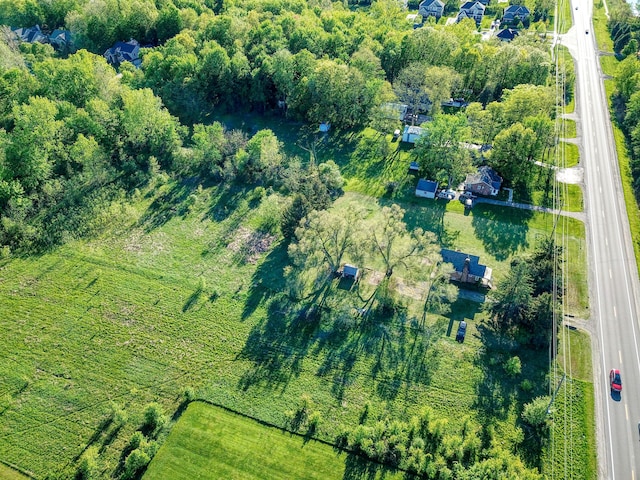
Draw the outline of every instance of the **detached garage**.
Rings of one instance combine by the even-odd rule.
[[[426,198],[435,199],[436,193],[438,186],[438,182],[424,179],[420,179],[418,182],[415,193],[416,196]]]

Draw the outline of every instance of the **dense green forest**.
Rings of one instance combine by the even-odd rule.
[[[471,19],[448,26],[430,21],[415,30],[400,2],[379,0],[365,6],[326,0],[50,0],[0,0],[0,71],[0,256],[6,259],[46,252],[77,239],[94,238],[111,228],[113,206],[172,185],[199,184],[186,198],[167,194],[161,207],[173,212],[179,202],[185,217],[203,190],[246,189],[248,206],[272,200],[259,228],[283,242],[290,265],[284,269],[285,284],[268,308],[296,320],[337,322],[340,336],[360,326],[385,349],[391,326],[364,317],[369,308],[373,319],[399,318],[407,312],[390,287],[400,272],[433,282],[419,329],[425,328],[425,316],[448,313],[452,289],[432,278],[444,278],[442,270],[422,268],[439,251],[434,233],[406,226],[406,211],[396,205],[382,206],[377,217],[356,208],[328,210],[345,190],[344,165],[338,158],[319,161],[316,152],[324,138],[316,134],[319,122],[331,124],[331,135],[346,139],[369,132],[355,148],[358,155],[389,155],[387,137],[401,122],[385,106],[399,101],[431,117],[412,153],[423,175],[455,186],[480,164],[490,164],[527,199],[543,175],[536,161],[552,163],[557,141],[555,119],[560,97],[551,78],[560,74],[565,84],[564,95],[571,95],[573,80],[570,67],[552,62],[542,20],[509,43],[483,39]],[[429,478],[537,477],[548,424],[541,408],[548,399],[537,398],[524,411],[527,439],[518,427],[502,440],[500,427],[485,427],[471,419],[446,433],[446,421],[428,408],[413,417],[380,416],[373,425],[330,426],[322,437],[371,459]],[[495,331],[532,349],[524,354],[536,358],[548,347],[552,304],[548,279],[553,269],[548,257],[554,246],[545,244],[530,257],[513,262],[514,273],[506,280],[525,287],[526,298],[503,295],[490,313],[496,320]],[[354,321],[352,299],[328,306],[332,281],[344,260],[368,257],[384,277]],[[105,474],[133,479],[154,454],[158,444],[137,432],[126,447],[118,468]],[[38,24],[46,33],[60,27],[72,31],[74,48],[62,52],[47,44],[18,42],[9,28]],[[225,118],[240,115],[282,120],[298,139],[298,156],[270,129],[228,127]],[[110,66],[101,54],[115,42],[135,39],[142,44],[140,69],[128,63]],[[315,433],[311,404],[303,398],[286,427]],[[80,478],[92,477],[99,453],[89,448],[89,455],[76,459]],[[162,412],[153,405],[144,412],[146,433],[162,431]],[[531,400],[535,387],[522,381],[513,398]],[[354,247],[355,230],[373,232],[360,251]],[[510,383],[521,373],[520,358],[510,357]],[[469,102],[463,111],[441,105],[452,97]],[[547,19],[545,2],[535,2],[536,18]],[[504,407],[508,421],[520,422],[516,407]],[[107,426],[118,424],[119,412],[115,407]],[[204,281],[192,298],[195,304],[206,287]],[[427,335],[414,343],[431,342]]]
[[[278,143],[265,132],[248,144],[248,132],[226,131],[221,124],[200,125],[213,114],[242,112],[273,113],[313,125],[324,121],[341,130],[371,126],[386,134],[391,123],[381,105],[394,99],[413,105],[419,97],[427,98],[433,114],[438,114],[440,101],[457,96],[481,103],[468,109],[463,122],[471,129],[444,130],[465,140],[490,144],[497,139],[493,162],[508,182],[527,184],[518,166],[521,159],[540,158],[553,144],[554,91],[545,87],[554,68],[545,42],[536,35],[522,35],[511,43],[481,41],[473,22],[462,22],[446,28],[428,23],[415,32],[395,0],[376,1],[370,8],[351,10],[340,4],[308,4],[304,2],[119,2],[109,0],[98,2],[3,2],[0,6],[0,21],[13,26],[40,23],[49,29],[66,26],[73,32],[75,47],[89,49],[61,58],[46,44],[18,44],[6,30],[2,44],[0,124],[3,128],[1,145],[0,204],[4,212],[0,243],[11,248],[32,244],[49,245],[69,234],[81,234],[86,222],[78,220],[97,200],[91,196],[109,194],[109,186],[137,187],[157,171],[181,175],[197,174],[212,180],[239,179],[296,191],[300,188],[283,169],[304,167],[281,157]],[[135,38],[151,48],[142,48],[142,69],[122,64],[119,75],[98,55],[117,39]],[[423,172],[433,174],[433,163],[425,156]],[[469,170],[464,157],[455,180]],[[271,157],[257,153],[261,149],[273,149]],[[76,213],[60,218],[60,208]],[[445,166],[443,176],[447,177],[452,168]],[[96,184],[108,186],[96,191]]]

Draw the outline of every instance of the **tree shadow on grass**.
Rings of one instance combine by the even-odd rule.
[[[110,415],[105,417],[96,428],[92,436],[88,439],[86,444],[82,450],[74,457],[73,462],[77,462],[87,449],[97,442],[100,437],[105,433],[113,421],[113,417]]]
[[[486,204],[477,204],[473,210],[472,225],[475,230],[475,235],[483,244],[486,251],[491,253],[498,261],[503,261],[516,252],[528,246],[527,235],[529,229],[528,224],[534,213],[533,211]]]
[[[287,242],[281,242],[273,248],[259,264],[252,276],[251,284],[242,314],[242,319],[245,320],[252,315],[260,304],[282,291],[284,287],[284,268],[289,262],[287,250],[288,246]]]
[[[172,185],[168,191],[154,200],[139,220],[139,225],[149,232],[164,225],[174,217],[183,216],[188,213],[189,205],[187,201],[188,197],[196,190],[199,183],[198,179],[194,178],[187,178],[180,182]]]
[[[454,242],[460,234],[460,232],[447,227],[444,221],[446,210],[446,201],[435,201],[427,199],[417,199],[418,201],[418,207],[409,209],[405,212],[404,220],[409,230],[412,230],[418,227],[435,234],[438,241],[441,245],[446,247]]]
[[[315,307],[294,303],[285,297],[274,298],[269,305],[266,318],[252,329],[238,358],[248,359],[254,363],[253,367],[243,374],[239,382],[240,389],[246,390],[255,384],[272,388],[279,384],[284,388],[292,377],[300,374],[302,361],[306,356],[310,347],[314,343],[319,326],[320,316]]]
[[[347,453],[345,460],[345,468],[343,476],[343,480],[381,480],[391,477],[396,477],[398,470],[362,457],[353,453]],[[418,478],[408,472],[404,472],[403,479],[410,480]]]
[[[517,387],[515,380],[508,376],[504,369],[504,364],[509,358],[517,353],[519,344],[507,338],[503,334],[496,332],[484,324],[480,324],[477,329],[483,347],[479,352],[475,361],[477,367],[482,371],[483,377],[476,387],[477,398],[474,406],[483,413],[484,418],[502,420],[507,418],[510,406],[516,401]]]

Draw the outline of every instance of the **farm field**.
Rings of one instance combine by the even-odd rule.
[[[367,478],[376,479],[398,480],[411,478],[402,473],[397,473],[356,456],[338,452],[328,445],[267,426],[217,407],[200,402],[193,402],[185,411],[154,458],[142,480],[161,480],[169,478],[173,480],[210,479],[292,479],[331,479],[358,478],[366,474]]]
[[[186,388],[194,389],[197,396],[278,426],[288,426],[288,411],[308,394],[321,419],[315,435],[331,442],[345,425],[356,426],[366,405],[371,419],[382,415],[407,417],[427,404],[454,425],[462,421],[458,414],[462,409],[478,422],[491,420],[504,439],[517,438],[518,418],[513,413],[526,398],[545,393],[546,355],[519,348],[523,374],[513,378],[504,376],[503,363],[514,354],[513,347],[496,341],[482,325],[483,314],[479,304],[459,298],[449,316],[434,316],[427,321],[427,335],[412,327],[413,303],[408,297],[408,317],[396,319],[385,327],[386,336],[336,330],[334,324],[309,324],[279,313],[284,268],[288,262],[285,246],[275,241],[256,259],[245,248],[251,231],[268,221],[273,203],[280,201],[277,195],[258,196],[253,191],[202,189],[188,183],[166,183],[152,195],[142,192],[130,202],[120,201],[104,211],[96,222],[109,227],[92,241],[71,241],[54,251],[35,257],[4,260],[0,272],[0,321],[4,345],[0,365],[0,387],[6,393],[0,423],[0,457],[41,477],[51,472],[71,473],[76,459],[91,445],[103,451],[101,467],[106,473],[115,469],[131,434],[140,427],[144,405],[156,400],[170,413],[176,409]],[[456,201],[446,205],[432,202],[405,202],[398,200],[409,209],[407,224],[436,228],[443,245],[477,253],[500,280],[511,256],[531,248],[553,228],[553,216],[480,207],[469,214]],[[584,240],[580,222],[569,222],[569,248],[578,266]],[[350,192],[336,203],[357,202],[376,212],[385,201]],[[109,422],[114,403],[127,412],[128,422],[120,429]],[[466,342],[461,345],[454,341],[456,324],[464,318],[470,324]],[[585,300],[581,278],[569,287],[577,311]],[[525,392],[518,387],[525,377],[540,386]],[[449,371],[466,371],[453,386],[448,380]]]

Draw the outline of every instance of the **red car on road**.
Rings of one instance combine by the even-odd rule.
[[[620,372],[618,369],[612,369],[610,372],[609,377],[611,390],[617,392],[621,392],[622,388],[622,382]]]

